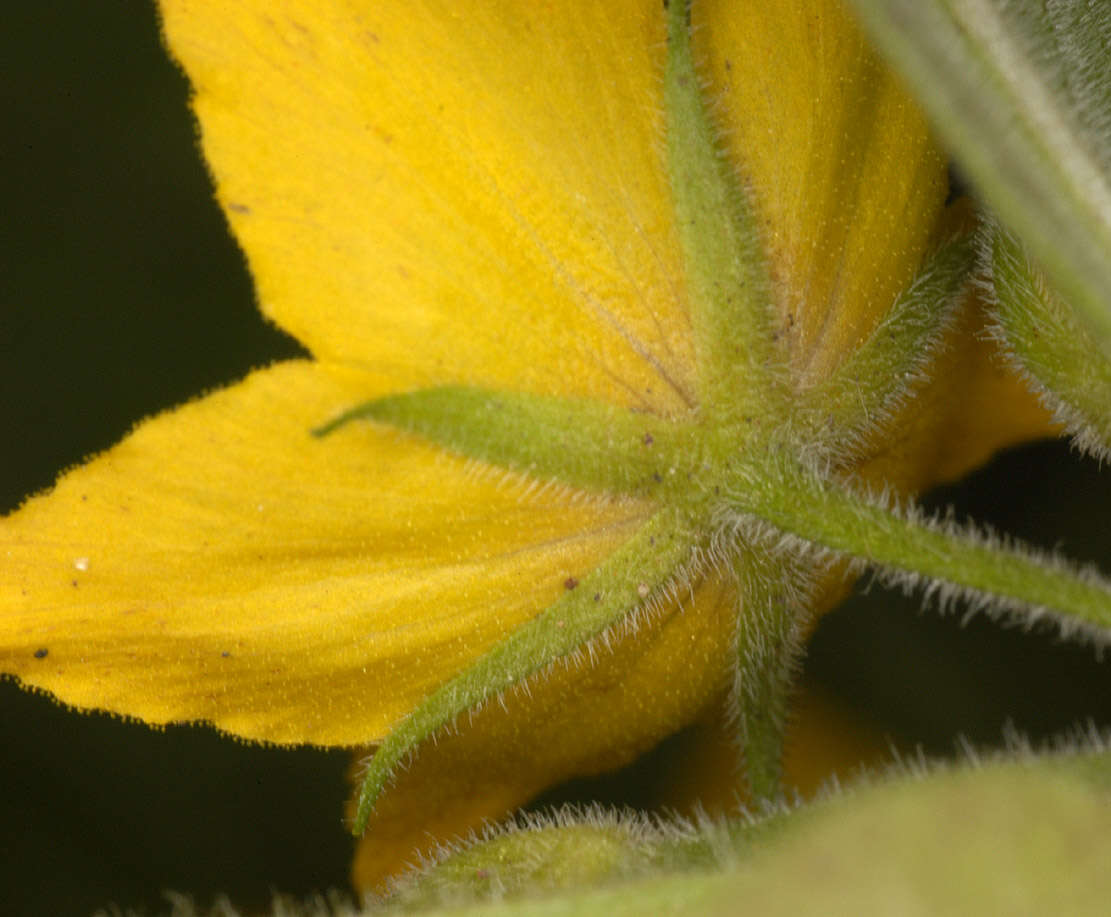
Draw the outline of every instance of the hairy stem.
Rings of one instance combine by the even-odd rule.
[[[785,460],[774,459],[762,465],[761,472],[778,479],[734,495],[740,515],[733,521],[739,533],[774,544],[773,550],[794,550],[805,545],[859,561],[906,588],[919,587],[943,603],[959,597],[970,601],[974,609],[1008,613],[1029,624],[1051,612],[1063,632],[1086,631],[1093,639],[1105,640],[1111,631],[1111,585],[1093,570],[1075,568],[1059,558],[926,517],[915,510],[894,509],[879,498]]]
[[[752,802],[759,806],[774,804],[783,798],[782,763],[790,697],[802,652],[806,617],[800,610],[811,606],[814,567],[803,558],[780,558],[741,545],[733,566],[740,593],[737,640],[737,659],[732,700],[743,759],[742,771]]]

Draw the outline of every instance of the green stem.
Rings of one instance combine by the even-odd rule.
[[[785,732],[791,691],[796,680],[797,664],[802,654],[804,621],[798,611],[811,605],[812,569],[804,557],[782,558],[741,546],[733,567],[739,586],[741,609],[738,615],[737,658],[733,698],[743,759],[743,774],[748,786],[751,801],[759,806],[773,805],[783,799],[782,766]]]
[[[1075,569],[1062,560],[1025,547],[924,517],[919,511],[888,508],[880,499],[785,461],[773,459],[761,465],[761,471],[776,478],[770,486],[748,489],[735,496],[735,505],[742,514],[734,523],[743,535],[766,536],[760,521],[775,527],[779,546],[793,549],[801,546],[785,544],[781,533],[790,533],[807,543],[880,569],[906,588],[919,586],[945,604],[960,596],[989,612],[1009,612],[1031,624],[1046,612],[1054,612],[1061,631],[1087,630],[1093,638],[1106,639],[1111,631],[1111,585],[1092,570]]]
[[[747,782],[752,802],[759,806],[772,806],[783,798],[782,763],[784,744],[784,724],[775,717],[767,706],[752,704],[741,709],[740,721],[744,760],[744,775]]]

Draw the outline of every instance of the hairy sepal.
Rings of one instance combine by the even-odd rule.
[[[983,257],[991,278],[989,293],[993,299],[994,334],[1045,404],[1072,437],[1077,447],[1104,462],[1111,457],[1111,361],[1070,309],[1053,290],[1020,241],[995,221],[987,225],[983,238]]]
[[[373,806],[395,771],[426,740],[460,716],[520,684],[561,659],[574,660],[581,651],[593,654],[592,641],[624,622],[635,628],[639,615],[660,611],[680,587],[689,586],[691,579],[700,573],[694,536],[681,512],[666,508],[659,511],[625,545],[537,617],[527,622],[461,673],[446,682],[406,716],[386,738],[369,762],[360,789],[353,829],[357,835],[364,831]]]
[[[358,405],[313,432],[322,436],[353,420],[369,420],[429,439],[453,452],[543,479],[556,479],[565,485],[606,492],[640,493],[651,487],[663,470],[676,465],[682,427],[658,416],[585,399],[561,398],[464,386],[443,386],[383,397]]]
[[[778,356],[773,348],[772,301],[763,255],[750,206],[740,182],[720,143],[709,115],[692,54],[689,0],[672,0],[668,6],[668,50],[664,89],[667,122],[666,163],[680,243],[700,374],[701,401],[706,405],[733,408],[733,418],[766,413],[774,400],[786,396],[774,369]]]
[[[952,328],[975,261],[975,246],[972,237],[967,235],[947,241],[933,253],[910,286],[905,289],[866,340],[825,381],[799,394],[809,406],[798,425],[798,439],[819,444],[835,463],[847,462],[867,452],[868,446],[887,431],[901,408],[930,377],[929,369],[944,345],[946,332]]]

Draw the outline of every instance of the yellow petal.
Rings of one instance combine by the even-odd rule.
[[[583,396],[675,414],[691,404],[694,370],[669,194],[661,161],[663,20],[658,4],[634,2],[532,4],[488,1],[462,9],[455,2],[397,3],[249,3],[220,0],[171,0],[163,4],[167,41],[193,81],[204,149],[222,202],[250,263],[262,309],[321,357],[360,364],[382,377],[379,392],[450,383]]]
[[[385,880],[441,843],[480,825],[485,818],[500,818],[550,786],[574,776],[592,775],[620,767],[696,717],[718,698],[729,679],[737,596],[732,585],[713,575],[688,597],[609,646],[600,641],[593,654],[572,665],[559,664],[504,697],[504,704],[492,702],[466,720],[463,729],[423,745],[409,768],[399,774],[395,786],[379,800],[356,856],[353,879],[359,888],[381,888]]]
[[[821,377],[865,338],[917,271],[945,195],[945,162],[931,141],[922,113],[870,47],[841,0],[766,0],[742,3],[710,0],[693,4],[696,46],[717,97],[724,142],[750,191],[769,257],[780,317],[795,369],[803,384]]]
[[[238,385],[140,425],[130,437],[0,523],[0,669],[77,706],[110,710],[156,723],[203,719],[247,739],[350,745],[375,741],[435,686],[562,594],[567,577],[581,577],[635,529],[643,508],[632,501],[583,500],[566,491],[538,493],[525,481],[448,455],[403,434],[356,423],[322,440],[311,437],[309,428],[362,396],[361,374],[298,361],[257,373]]]

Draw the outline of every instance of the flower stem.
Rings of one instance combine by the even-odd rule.
[[[758,806],[773,805],[783,799],[782,762],[789,703],[807,622],[798,609],[810,607],[814,582],[813,567],[803,558],[777,557],[740,545],[733,569],[739,585],[741,608],[738,617],[737,648],[733,702],[737,718],[738,738],[743,755],[743,772],[750,800]]]
[[[919,588],[945,606],[957,598],[968,600],[974,610],[1009,614],[1028,625],[1051,613],[1063,633],[1081,632],[1102,643],[1111,635],[1111,584],[1091,568],[1079,569],[1060,559],[1025,546],[927,517],[919,511],[889,506],[891,502],[787,461],[774,459],[762,465],[762,471],[779,479],[738,494],[735,505],[742,515],[733,522],[740,534],[775,543],[775,551],[794,550],[807,545],[876,569],[888,580],[909,589]]]

